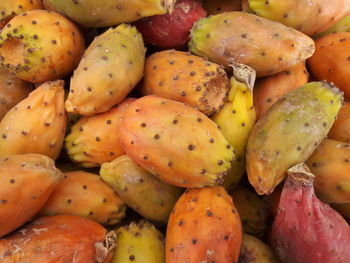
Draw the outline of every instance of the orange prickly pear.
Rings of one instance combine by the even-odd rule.
[[[345,101],[342,106],[332,127],[328,135],[328,138],[347,143],[350,143],[350,102]]]
[[[325,31],[320,33],[313,37],[316,38],[321,37],[332,33],[341,32],[350,32],[350,15],[348,15],[344,17],[331,27],[329,28]]]

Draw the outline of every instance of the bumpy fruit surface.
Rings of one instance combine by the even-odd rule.
[[[242,234],[240,218],[231,198],[226,192],[223,187],[208,187],[199,189],[190,189],[185,192],[177,202],[169,219],[166,238],[166,263],[172,263],[195,262],[237,262],[240,250]]]
[[[221,14],[198,20],[195,24],[191,32],[191,40],[189,44],[190,50],[194,54],[206,57],[213,62],[227,66],[236,62],[245,64],[255,69],[258,77],[262,76],[271,75],[283,71],[300,62],[310,57],[313,53],[315,48],[313,40],[299,31],[289,28],[279,23],[259,17],[255,15],[241,12],[226,12]]]
[[[41,83],[50,80],[56,80],[64,76],[73,70],[77,65],[84,51],[84,41],[82,36],[77,27],[69,20],[59,14],[45,10],[34,10],[15,16],[0,33],[0,55],[1,62],[5,68],[14,73],[19,78],[34,83]]]
[[[342,106],[332,127],[328,135],[328,138],[348,143],[350,143],[350,102],[345,101]]]
[[[350,32],[350,15],[344,17],[331,27],[329,28],[325,31],[321,33],[316,35],[315,37],[321,37],[332,33],[341,32]]]
[[[179,101],[191,105],[208,116],[218,111],[223,104],[229,89],[229,81],[226,73],[222,67],[214,63],[208,61],[200,57],[184,52],[172,50],[154,53],[146,59],[144,83],[142,90],[144,95],[153,95]]]
[[[231,167],[231,163],[234,158],[234,150],[221,133],[216,124],[205,115],[191,107],[179,102],[153,96],[145,96],[132,103],[127,109],[125,113],[119,129],[121,143],[125,151],[130,158],[138,164],[167,183],[173,184],[182,187],[200,187],[204,186],[215,185],[222,182],[224,177]]]
[[[289,92],[278,100],[255,125],[248,140],[247,153],[247,169],[249,181],[253,186],[258,194],[270,194],[274,189],[285,177],[286,170],[297,163],[306,161],[326,136],[333,124],[343,101],[342,92],[331,84],[324,82],[310,82],[302,87]]]
[[[165,263],[164,238],[163,236],[153,225],[146,221],[141,221],[137,223],[133,222],[126,226],[118,228],[116,232],[117,233],[116,248],[111,263],[126,263],[130,262],[141,263]]]
[[[66,126],[66,115],[64,109],[64,96],[63,81],[59,80],[58,81],[46,82],[32,92],[27,98],[23,100],[10,110],[6,114],[0,123],[0,156],[2,157],[13,154],[36,153],[47,155],[53,159],[57,158],[62,148]]]
[[[204,0],[203,2],[203,6],[209,15],[214,15],[226,12],[235,11],[241,11],[241,0]]]
[[[113,225],[120,222],[125,215],[126,205],[113,190],[113,189],[103,182],[99,176],[92,173],[81,171],[76,171],[74,172],[69,172],[64,174],[64,177],[52,193],[45,205],[40,212],[41,215],[74,215],[87,218],[95,221],[101,224],[108,225]]]
[[[55,166],[53,160],[45,156],[37,154],[24,154],[22,155],[12,155],[4,158],[0,158],[0,237],[14,230],[31,219],[43,206],[58,183],[62,179],[63,175]],[[0,256],[1,262],[4,262],[2,256],[0,251]]]
[[[101,225],[90,220],[75,216],[49,216],[38,219],[29,225],[0,240],[0,257],[2,263],[17,263],[21,262],[32,263],[40,263],[44,262],[51,263],[106,263],[110,262],[111,254],[114,247],[115,234],[112,232],[108,233]]]
[[[153,221],[163,223],[167,223],[168,218],[172,209],[182,192],[181,188],[168,184],[160,180],[132,161],[127,155],[123,155],[109,163],[102,164],[100,174],[103,180],[111,186],[126,203],[130,207],[144,217]]]
[[[92,116],[79,118],[79,121],[72,126],[69,133],[65,139],[65,145],[68,155],[72,161],[83,167],[95,167],[100,165],[104,162],[112,161],[113,160],[124,153],[124,151],[119,141],[119,135],[118,131],[125,109],[135,100],[130,98],[125,100],[117,106],[106,112]]]
[[[141,34],[135,28],[125,24],[122,24],[115,28],[111,28],[102,34],[96,37],[87,49],[74,74],[71,80],[69,96],[66,102],[66,111],[88,116],[107,111],[124,99],[127,95],[135,86],[142,77],[144,68],[145,54],[146,50],[144,46]]]

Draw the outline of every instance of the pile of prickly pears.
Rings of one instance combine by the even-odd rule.
[[[0,0],[0,263],[320,263],[350,263],[350,66],[350,0],[85,0]]]

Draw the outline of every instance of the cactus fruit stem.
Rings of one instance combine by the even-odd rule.
[[[312,186],[313,184],[313,180],[315,176],[310,171],[310,170],[305,163],[301,163],[294,166],[287,170],[287,172],[290,178],[292,179],[293,183],[297,183],[302,185],[303,186]]]
[[[252,68],[244,64],[238,63],[237,62],[230,64],[233,70],[233,75],[236,80],[247,85],[251,92],[253,90],[256,78],[256,71]]]

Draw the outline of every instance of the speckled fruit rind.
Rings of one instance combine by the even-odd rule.
[[[214,185],[222,183],[224,177],[231,168],[231,164],[234,158],[234,149],[227,141],[222,134],[215,123],[202,113],[189,106],[182,103],[150,95],[141,98],[132,103],[127,109],[125,113],[119,129],[121,144],[128,156],[135,162],[167,183],[182,187],[198,187]]]
[[[179,101],[193,106],[206,115],[210,115],[218,111],[223,104],[229,89],[229,81],[226,73],[222,67],[203,58],[184,52],[174,50],[158,52],[153,54],[146,59],[144,81],[142,89],[143,94],[148,95],[154,95],[165,98]]]
[[[350,32],[350,15],[347,15],[341,19],[335,24],[323,32],[314,36],[314,38],[318,38],[332,33],[341,32]]]
[[[235,156],[236,158],[232,165],[232,169],[224,179],[224,187],[231,190],[236,187],[245,172],[245,158],[246,146],[249,134],[256,120],[256,115],[253,106],[253,96],[252,91],[255,79],[255,71],[246,65],[238,65],[233,66],[233,76],[230,80],[231,87],[227,99],[222,109],[212,117],[212,120],[219,125],[220,129],[225,137],[233,147],[235,150]]]
[[[345,101],[342,106],[332,127],[328,135],[328,138],[331,139],[344,142],[346,143],[350,143],[350,102]]]
[[[133,222],[126,226],[118,228],[116,232],[117,234],[116,247],[114,251],[114,255],[111,263],[127,263],[131,262],[136,263],[165,263],[164,238],[162,234],[150,223],[146,221],[142,220],[138,222]]]
[[[204,0],[203,2],[203,6],[209,15],[214,15],[226,12],[235,11],[241,11],[241,0]]]
[[[164,14],[171,10],[175,4],[175,0],[146,0],[148,1],[140,0],[103,0],[105,1],[88,0],[80,1],[76,0],[72,1],[60,0],[49,0],[48,2],[58,11],[74,21],[87,27],[103,27],[115,25],[122,23],[135,21],[141,18],[155,15]]]
[[[247,163],[246,167],[249,181],[259,195],[272,193],[274,189],[285,177],[285,172],[292,166],[298,163],[306,161],[326,136],[332,126],[343,101],[342,92],[330,83],[324,82],[310,82],[302,87],[294,90],[281,97],[259,120],[254,127],[250,135],[248,142],[246,159]]]
[[[126,208],[125,204],[113,190],[111,187],[101,180],[100,176],[88,172],[80,171],[76,171],[74,172],[69,172],[64,174],[64,178],[60,182],[50,196],[44,207],[40,210],[40,215],[44,216],[53,215],[74,215],[87,218],[104,225],[113,225],[120,222],[124,218]]]
[[[130,98],[125,100],[117,106],[106,112],[92,116],[86,117],[81,117],[78,122],[73,125],[65,139],[65,147],[71,160],[78,165],[84,167],[96,167],[101,165],[102,163],[111,161],[125,153],[119,141],[119,135],[118,130],[124,113],[126,109],[135,99]]]
[[[26,97],[32,90],[32,85],[15,77],[15,75],[11,73],[6,70],[0,68],[0,121],[8,111],[14,106]]]
[[[166,263],[172,263],[195,262],[237,262],[240,250],[242,234],[240,218],[232,200],[223,187],[207,187],[205,188],[196,188],[187,190],[180,198],[177,202],[170,216],[167,228],[166,239]]]
[[[0,122],[0,157],[14,154],[35,153],[46,155],[55,160],[60,153],[63,143],[66,127],[66,115],[64,109],[64,91],[63,87],[64,83],[61,79],[53,82],[46,82],[29,94],[27,98],[23,100],[10,110],[6,114]]]
[[[94,221],[75,216],[61,215],[63,216],[49,216],[41,218],[22,228],[5,238],[0,240],[0,257],[2,263],[17,263],[21,262],[32,263],[40,263],[44,262],[51,263],[109,263],[111,258],[116,237],[114,232],[107,233],[106,229]]]
[[[56,186],[63,177],[63,175],[55,166],[54,161],[46,156],[37,154],[24,154],[22,155],[12,155],[4,158],[0,158],[0,237],[9,233],[28,221],[42,208]],[[2,252],[0,255],[1,262],[3,262]]]
[[[312,36],[329,28],[342,18],[350,13],[350,0],[344,0],[331,1],[327,0],[286,0],[282,1],[278,0],[249,0],[249,10],[262,17],[272,20],[278,21],[286,25],[294,28],[308,35]]]
[[[325,139],[315,151],[308,160],[307,163],[312,173],[316,176],[314,180],[314,186],[317,196],[323,201],[327,203],[350,203],[350,144],[330,139]]]
[[[271,21],[255,15],[241,12],[227,12],[198,20],[194,25],[191,32],[191,39],[189,43],[189,47],[191,52],[197,55],[209,58],[212,61],[227,66],[236,62],[248,65],[256,71],[258,77],[274,74],[283,71],[300,62],[308,58],[313,54],[315,47],[312,39],[300,32],[277,22]]]
[[[16,74],[18,78],[34,83],[41,83],[50,80],[56,80],[71,72],[78,64],[84,51],[84,40],[76,25],[61,15],[47,10],[34,10],[15,16],[0,33],[0,55],[1,63],[10,71]]]
[[[117,104],[121,102],[136,85],[142,77],[144,68],[145,54],[146,50],[141,35],[136,28],[126,24],[122,24],[115,28],[111,28],[102,34],[96,37],[85,52],[84,56],[80,62],[71,79],[69,96],[65,103],[67,112],[77,113],[83,115],[88,116],[107,111]]]
[[[182,193],[182,189],[166,183],[160,180],[132,161],[126,154],[117,158],[111,162],[102,164],[100,172],[100,175],[105,182],[111,186],[126,203],[131,208],[144,217],[150,220],[166,224],[171,211],[177,200]]]

